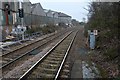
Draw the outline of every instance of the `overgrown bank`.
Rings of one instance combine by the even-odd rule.
[[[96,39],[96,48],[95,50],[98,55],[97,54],[95,59],[95,56],[93,61],[95,61],[102,66],[102,68],[106,69],[108,73],[106,74],[109,74],[105,77],[116,77],[120,76],[120,72],[118,71],[120,71],[119,66],[120,68],[120,52],[119,54],[120,40],[119,42],[120,38],[119,36],[120,32],[120,26],[119,28],[120,18],[119,16],[120,12],[120,3],[118,2],[111,3],[109,2],[106,3],[102,2],[94,2],[90,4],[89,9],[89,18],[87,24],[85,26],[85,36],[88,37],[87,32],[89,30],[93,30],[97,29],[98,31],[98,35]],[[108,65],[105,67],[106,64],[111,64],[111,62],[113,66],[109,65]],[[109,69],[113,69],[114,68],[117,70],[112,71]],[[115,68],[116,67],[118,68]]]
[[[47,25],[43,27],[38,26],[34,28],[30,29],[29,27],[26,32],[27,34],[31,34],[37,32],[41,32],[42,34],[46,34],[54,32],[57,30],[61,29],[61,27],[59,26],[57,26],[51,24]]]

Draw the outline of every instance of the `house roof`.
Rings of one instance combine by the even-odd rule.
[[[51,12],[52,14],[56,13],[60,13],[52,10],[50,10],[44,9],[44,12],[47,13]]]
[[[48,14],[49,10],[45,9],[43,9],[46,14],[47,12]]]
[[[22,2],[30,2],[31,4],[30,0],[22,0]],[[18,1],[19,1],[20,0],[18,0]]]
[[[60,17],[72,17],[64,13],[59,12],[58,15]]]
[[[32,9],[34,9],[38,4],[43,10],[43,8],[40,3],[33,3],[35,4],[31,4]]]

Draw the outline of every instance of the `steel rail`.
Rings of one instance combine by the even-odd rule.
[[[75,39],[78,32],[78,30],[75,35],[70,43],[70,44],[66,52],[64,57],[58,70],[55,76],[54,80],[57,80],[59,76],[65,62],[69,52]]]
[[[47,57],[49,53],[50,54],[58,45],[59,47],[59,44],[65,40],[72,32],[72,31],[69,33],[63,38],[54,46],[41,58],[33,65],[30,69],[21,76],[18,80],[25,80],[26,78],[30,73],[31,72],[32,72],[35,67]]]
[[[4,56],[12,53],[18,50],[22,49],[26,47],[34,44],[45,39],[50,37],[56,34],[52,34],[52,35],[46,37],[36,41],[28,44],[19,48],[9,52],[1,55],[0,56]]]
[[[38,46],[27,52],[18,57],[4,65],[0,67],[0,69],[1,69],[11,64],[21,58],[33,51],[42,46],[55,39],[56,37],[52,39],[51,39],[48,41],[44,43],[39,46]],[[60,36],[60,35],[59,34],[59,36]],[[58,36],[57,35],[57,37],[58,37]]]

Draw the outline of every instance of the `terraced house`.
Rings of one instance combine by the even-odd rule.
[[[51,18],[53,18],[49,20],[53,20],[52,21],[54,25],[58,25],[58,24],[60,21],[58,17],[58,14],[59,12],[51,10],[44,9],[45,14],[46,12],[46,17]]]
[[[9,35],[17,25],[21,25],[22,23],[22,21],[20,17],[19,18],[19,13],[18,8],[19,10],[20,6],[22,7],[24,11],[23,24],[23,25],[27,27],[27,26],[31,28],[35,28],[40,26],[44,27],[43,26],[51,24],[58,25],[60,24],[58,23],[63,23],[67,25],[71,24],[71,16],[68,15],[63,13],[51,10],[43,9],[43,8],[40,3],[37,3],[33,4],[28,0],[23,0],[21,3],[22,4],[21,6],[19,1],[19,0],[12,0],[13,2],[8,1],[6,2],[1,2],[0,0],[0,29],[2,33],[3,31],[4,40],[5,38],[5,37]],[[8,14],[5,9],[7,3],[8,6],[9,4],[9,7]]]
[[[72,17],[64,13],[61,13],[61,11],[58,15],[59,18],[61,23],[63,23],[68,26],[71,26],[73,24],[71,23],[72,19],[71,20]]]
[[[36,4],[32,4],[31,7],[31,11],[32,21],[32,25],[36,25],[41,26],[46,24],[46,16],[44,11],[43,8],[40,3],[34,3]]]

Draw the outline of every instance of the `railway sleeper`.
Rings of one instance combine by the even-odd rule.
[[[43,73],[46,74],[55,74],[56,71],[47,70],[39,69],[41,70],[36,69],[38,70],[33,72],[30,74],[35,76],[39,74],[39,75]]]
[[[65,47],[62,46],[60,47],[59,47],[52,52],[54,52],[55,50],[55,53],[57,49],[58,52],[66,52],[68,46],[63,46]]]
[[[11,61],[15,59],[7,58],[3,58],[2,62],[3,61]]]
[[[54,69],[58,68],[58,65],[52,64],[44,64],[40,65],[40,67],[52,69]]]
[[[70,65],[66,64],[65,63],[64,68],[69,68],[69,66]]]
[[[63,56],[57,55],[50,55],[49,57],[59,58],[63,58]]]
[[[11,57],[14,59],[16,58],[21,55],[16,55]]]
[[[64,68],[60,74],[60,78],[69,78],[70,74],[70,70],[65,68]]]
[[[55,50],[51,53],[56,54],[60,54],[61,52],[65,52],[65,50],[56,50],[58,49]]]
[[[51,74],[39,73],[41,74],[37,74],[39,75],[35,77],[32,78],[36,78],[36,77],[39,78],[54,78],[55,74]]]
[[[44,70],[41,69],[38,73],[40,74],[41,73],[50,74],[55,74],[56,72],[56,70],[50,69],[42,69]],[[39,72],[40,72],[40,73],[39,73]]]
[[[9,61],[3,61],[2,59],[2,62],[0,64],[4,64],[8,62]]]
[[[69,78],[69,76],[67,75],[61,75],[60,78]]]
[[[71,71],[67,69],[63,69],[63,72],[68,73]]]
[[[62,75],[69,75],[70,71],[68,70],[64,71],[64,69],[61,74]]]
[[[49,56],[53,56],[52,57],[56,55],[57,56],[63,56],[65,55],[61,53],[66,53],[64,52],[60,52],[58,53],[54,53]]]
[[[39,69],[41,71],[48,71],[55,72],[57,70],[55,69],[51,69],[47,68],[43,67],[45,68],[41,67],[36,68]]]
[[[61,58],[49,57],[48,55],[47,60],[59,61],[62,59],[63,58]]]
[[[45,63],[52,64],[58,64],[62,61],[53,61],[45,60]]]

